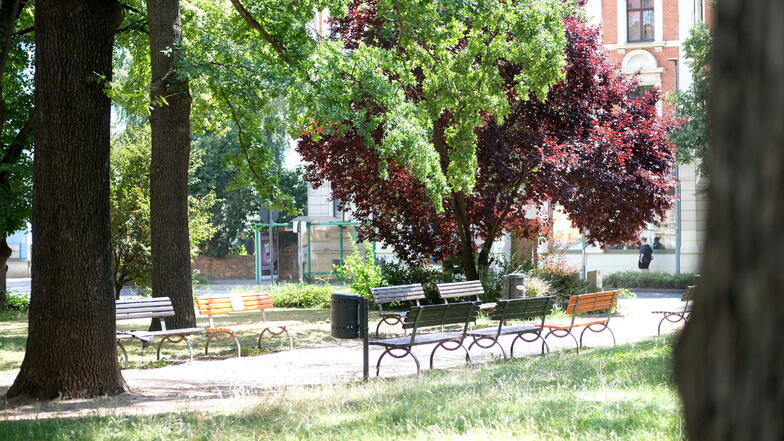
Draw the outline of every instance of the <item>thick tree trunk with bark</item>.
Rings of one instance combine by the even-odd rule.
[[[123,18],[118,2],[89,0],[73,1],[37,0],[35,15],[36,41],[35,71],[36,103],[39,114],[35,134],[33,201],[33,248],[32,287],[27,348],[20,372],[8,393],[9,398],[76,398],[118,394],[127,390],[118,365],[115,336],[115,305],[112,293],[109,206],[110,102],[97,75],[111,79],[113,34]]]
[[[6,236],[2,236],[0,239],[0,308],[6,305],[7,301],[5,294],[7,290],[7,273],[8,269],[7,262],[13,252],[8,245]]]
[[[784,8],[780,0],[722,0],[718,5],[712,68],[711,124],[713,128],[708,229],[700,283],[695,299],[695,310],[678,343],[676,351],[675,377],[683,400],[688,437],[692,440],[731,440],[770,441],[784,439],[784,339],[781,327],[784,317],[784,277],[782,272],[784,243],[784,67]]]
[[[471,232],[470,220],[467,213],[465,194],[461,192],[453,192],[452,195],[457,231],[460,240],[461,250],[461,256],[466,278],[469,280],[478,280],[479,276],[474,256],[473,243],[473,236]]]
[[[177,315],[165,320],[169,328],[196,326],[192,292],[188,216],[188,169],[190,149],[190,125],[189,121],[191,101],[187,79],[181,76],[176,65],[181,37],[181,23],[178,0],[147,0],[148,11],[152,78],[151,93],[153,104],[151,115],[152,152],[150,180],[150,204],[152,259],[152,289],[154,297],[170,297]],[[153,320],[152,329],[158,326],[157,320]]]

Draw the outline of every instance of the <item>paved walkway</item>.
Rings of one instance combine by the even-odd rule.
[[[298,347],[294,350],[258,356],[217,360],[199,360],[189,363],[156,369],[124,370],[123,375],[133,392],[119,397],[19,406],[3,410],[0,401],[0,420],[11,418],[42,418],[83,415],[124,414],[143,414],[193,410],[213,412],[226,412],[252,406],[259,400],[246,398],[280,393],[280,388],[303,385],[325,385],[362,380],[362,354],[360,341],[337,341],[333,344]],[[679,293],[663,294],[641,294],[635,299],[620,299],[620,316],[612,318],[611,326],[619,343],[638,341],[655,337],[660,316],[650,314],[655,310],[676,308],[681,305]],[[410,356],[399,360],[386,357],[381,370],[382,377],[396,377],[416,374],[415,366]],[[436,356],[436,369],[464,367],[464,356],[457,352],[440,351]],[[585,342],[587,346],[608,346],[613,343],[608,333],[597,334],[587,333]],[[475,363],[481,363],[500,356],[500,350],[475,350],[471,352]],[[427,364],[432,346],[414,348],[424,370],[428,368]],[[573,349],[574,343],[569,339],[550,339],[552,350]],[[0,374],[0,394],[4,393],[13,381],[16,372]],[[522,348],[521,355],[537,354],[538,344],[518,345],[515,349]],[[371,377],[375,372],[375,363],[382,350],[370,348]],[[507,337],[500,342],[507,351],[513,337]],[[673,329],[672,324],[665,332]]]

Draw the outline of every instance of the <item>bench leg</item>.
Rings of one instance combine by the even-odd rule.
[[[462,348],[466,354],[466,362],[470,364],[471,362],[470,354],[467,348],[464,346],[462,341],[447,341],[438,343],[431,353],[430,358],[430,369],[433,369],[434,363],[434,355],[437,350],[442,347],[448,351],[455,351]],[[455,343],[455,346],[450,348],[446,344],[449,343]]]
[[[383,324],[387,324],[391,326],[394,326],[402,322],[401,318],[399,317],[384,317],[378,322],[375,333],[377,339],[379,338],[380,332],[380,326]],[[404,336],[406,335],[406,331],[404,328]],[[394,320],[395,321],[390,321],[390,320]]]
[[[411,355],[415,362],[417,370],[417,376],[420,372],[420,363],[418,359],[415,354],[411,350],[411,348],[386,348],[377,361],[376,372],[377,377],[379,376],[380,370],[381,361],[387,354],[396,359],[403,358],[408,355]],[[399,350],[406,351],[402,354],[398,355],[393,353],[394,350]]]
[[[657,331],[657,335],[660,336],[661,334],[661,327],[664,322],[667,321],[671,323],[677,323],[681,321],[687,321],[687,317],[682,313],[664,313],[664,317],[660,321],[658,325]],[[676,317],[674,320],[670,317]]]
[[[290,350],[293,350],[293,342],[292,338],[290,334],[285,326],[279,327],[279,331],[274,331],[269,328],[263,329],[259,335],[258,340],[258,348],[261,349],[261,342],[265,333],[268,332],[274,336],[279,336],[285,333],[288,338],[289,342]]]
[[[190,361],[193,361],[193,354],[192,345],[185,335],[170,335],[162,338],[159,342],[157,346],[156,359],[160,361],[160,354],[161,348],[164,342],[169,341],[176,344],[184,341],[188,348]]]
[[[513,357],[514,349],[516,342],[519,340],[529,343],[535,342],[536,340],[541,339],[542,341],[542,355],[546,354],[545,353],[545,349],[549,354],[549,346],[546,341],[541,335],[541,331],[535,333],[534,338],[529,340],[529,339],[525,337],[528,333],[523,333],[517,334],[511,345],[510,352],[510,356]]]
[[[120,340],[117,340],[117,346],[121,352],[123,361],[123,367],[126,368],[128,367],[129,360],[127,352],[123,344]]]
[[[580,346],[581,346],[576,337],[572,334],[571,329],[567,330],[561,329],[551,329],[544,338],[545,342],[550,335],[552,335],[558,338],[564,338],[568,336],[572,338],[575,343],[578,355],[580,350]],[[560,331],[561,335],[558,335]],[[549,351],[549,345],[548,348]]]
[[[613,346],[617,345],[616,344],[616,340],[614,334],[607,324],[594,324],[585,327],[581,333],[579,342],[579,346],[583,348],[583,337],[586,331],[590,330],[591,332],[598,333],[602,332],[606,330],[610,332],[613,340]],[[592,326],[601,326],[601,329],[595,330]]]
[[[482,337],[474,337],[473,341],[468,348],[468,352],[470,352],[471,348],[475,345],[483,349],[488,349],[494,346],[498,346],[502,353],[503,359],[507,358],[505,351],[498,341],[496,337],[480,336]],[[486,346],[479,342],[483,340],[491,340],[490,344]]]
[[[208,350],[211,340],[216,339],[221,341],[230,340],[234,340],[236,346],[238,359],[241,357],[241,346],[239,340],[233,332],[220,331],[216,332],[212,332],[208,333],[207,340],[205,344],[205,349],[204,354],[208,356]],[[226,334],[225,336],[221,335],[220,336],[217,334]]]

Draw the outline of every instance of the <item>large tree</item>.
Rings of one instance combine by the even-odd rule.
[[[694,299],[694,312],[679,340],[675,356],[675,377],[683,402],[688,438],[693,441],[711,440],[764,441],[784,439],[784,420],[781,416],[784,408],[784,354],[780,326],[784,313],[784,280],[781,255],[784,244],[784,110],[784,46],[782,40],[783,7],[779,0],[723,0],[718,2],[711,73],[713,83],[710,102],[711,150],[709,165],[709,210],[700,281]]]
[[[413,262],[433,255],[443,258],[460,254],[467,277],[477,277],[475,262],[483,269],[490,263],[491,244],[506,231],[533,238],[546,229],[546,218],[534,216],[526,219],[527,212],[540,212],[546,204],[562,204],[575,226],[586,232],[589,240],[609,244],[633,240],[644,225],[662,217],[671,204],[673,150],[666,138],[666,124],[656,113],[657,93],[635,97],[636,82],[621,75],[605,59],[597,32],[575,16],[565,20],[568,42],[563,78],[545,94],[540,91],[521,101],[516,95],[523,64],[501,60],[496,67],[503,82],[498,86],[508,97],[509,114],[501,121],[484,114],[483,123],[475,128],[477,169],[472,180],[476,182],[472,192],[452,191],[444,200],[444,212],[439,212],[427,198],[427,187],[416,177],[407,160],[385,159],[366,139],[355,131],[337,135],[306,136],[297,148],[308,163],[309,180],[316,186],[331,181],[334,196],[354,207],[354,216],[368,225],[360,230],[364,238],[383,241],[393,246],[400,257]],[[358,13],[338,22],[337,29],[345,39],[371,41],[383,23]],[[442,168],[449,170],[456,155],[451,146],[439,151]],[[385,135],[386,126],[379,126],[373,133],[375,143]],[[376,105],[366,101],[353,104],[360,108]],[[459,240],[467,227],[470,240]],[[358,26],[360,20],[373,25]]]
[[[195,327],[196,323],[193,303],[188,216],[188,172],[191,130],[190,126],[191,96],[187,78],[178,66],[181,55],[182,29],[179,0],[147,0],[151,71],[151,101],[150,119],[152,142],[152,155],[150,165],[150,212],[152,268],[152,291],[154,297],[170,297],[175,310],[175,316],[166,318],[167,327],[175,328]],[[159,326],[159,321],[152,320],[152,328]]]
[[[20,372],[7,394],[8,398],[27,397],[43,399],[86,397],[117,394],[127,390],[116,356],[115,323],[115,303],[112,295],[109,208],[110,101],[104,91],[104,80],[111,80],[113,36],[123,17],[120,5],[115,1],[75,0],[71,1],[37,0],[35,10],[35,102],[38,115],[34,137],[36,151],[34,160],[32,217],[34,233],[31,302],[29,316],[29,328],[25,356]]]
[[[32,55],[30,49],[32,42],[32,36],[29,30],[32,23],[32,15],[26,8],[29,2],[22,0],[3,0],[0,4],[0,306],[5,303],[7,261],[12,251],[7,243],[7,236],[23,228],[29,220],[31,207],[31,180],[32,168],[30,155],[34,114],[32,87],[29,70],[32,66]]]

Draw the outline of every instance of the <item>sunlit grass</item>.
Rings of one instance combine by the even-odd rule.
[[[191,413],[141,417],[110,417],[9,422],[0,423],[0,431],[7,440],[249,440],[386,440],[390,439],[453,440],[515,439],[524,440],[682,440],[679,401],[669,380],[670,345],[667,339],[655,340],[608,349],[587,350],[579,355],[572,352],[524,359],[492,362],[478,368],[428,372],[418,377],[373,380],[367,383],[302,388],[296,387],[282,389],[269,396],[258,397],[258,405],[252,410],[230,415]]]

